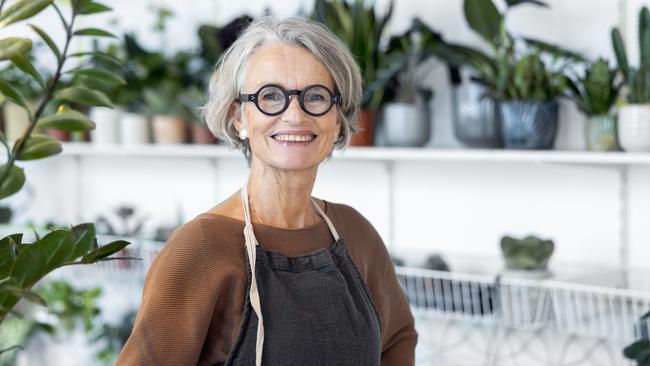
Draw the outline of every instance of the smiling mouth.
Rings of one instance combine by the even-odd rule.
[[[275,140],[281,142],[309,142],[314,140],[314,139],[318,136],[313,134],[309,135],[302,135],[282,134],[278,134],[270,136]]]

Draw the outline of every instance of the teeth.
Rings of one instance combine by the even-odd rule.
[[[313,140],[316,137],[313,135],[286,135],[282,134],[284,135],[277,135],[273,136],[274,139],[278,141],[287,142],[305,142]]]

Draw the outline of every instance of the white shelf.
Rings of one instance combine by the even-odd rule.
[[[574,151],[542,150],[464,149],[447,149],[427,148],[351,147],[344,151],[335,151],[335,158],[344,160],[369,161],[416,161],[451,162],[538,163],[585,164],[590,165],[650,165],[650,153],[606,152]],[[188,158],[241,158],[242,154],[225,146],[217,145],[162,145],[150,144],[138,146],[108,145],[95,145],[87,143],[63,143],[63,155],[71,156],[120,157],[165,157]]]

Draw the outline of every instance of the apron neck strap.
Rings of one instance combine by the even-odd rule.
[[[329,218],[320,207],[316,201],[312,198],[312,202],[320,216],[324,219],[328,226],[332,235],[334,238],[335,242],[339,240],[339,236],[338,233],[333,224]]]

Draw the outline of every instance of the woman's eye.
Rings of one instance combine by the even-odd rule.
[[[270,92],[265,94],[261,97],[265,100],[270,101],[279,101],[283,99],[284,98],[283,94],[282,94],[278,92]]]
[[[317,94],[310,94],[307,96],[307,100],[310,101],[317,102],[325,100],[325,98],[323,95]]]

